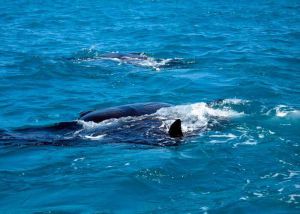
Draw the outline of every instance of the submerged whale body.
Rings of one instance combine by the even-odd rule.
[[[130,64],[136,66],[150,68],[157,70],[159,70],[162,68],[167,68],[172,67],[179,68],[183,68],[191,64],[196,63],[193,61],[188,60],[188,61],[181,58],[156,58],[149,56],[144,53],[126,53],[112,52],[110,53],[105,53],[101,54],[95,53],[94,56],[89,56],[91,55],[86,56],[74,57],[66,58],[69,60],[73,60],[81,62],[87,61],[90,62],[113,61],[123,64]]]
[[[128,143],[152,145],[166,146],[178,144],[178,141],[171,139],[179,138],[183,136],[181,128],[181,124],[179,118],[170,126],[170,130],[167,132],[161,130],[162,123],[159,119],[152,116],[158,110],[166,107],[170,107],[172,105],[165,103],[138,103],[136,104],[123,105],[99,110],[94,110],[81,113],[77,120],[66,122],[62,122],[47,126],[30,127],[20,128],[7,132],[0,133],[0,141],[5,144],[40,145],[52,145],[63,146],[76,145],[76,142],[82,142],[82,140],[96,140],[102,138],[100,136],[109,135],[113,142],[124,142]],[[91,128],[86,128],[86,126],[90,124],[91,121]],[[116,120],[109,120],[111,119],[118,119]],[[116,121],[114,123],[110,121]],[[106,125],[112,123],[112,125]]]
[[[145,60],[149,58],[148,56],[143,53],[125,53],[127,54],[123,53],[105,53],[107,54],[102,54],[101,57],[103,58],[107,58],[123,60],[135,60],[133,59],[140,60]]]
[[[26,127],[8,130],[0,130],[0,145],[15,145],[19,146],[32,145],[48,145],[63,146],[86,145],[97,145],[97,142],[105,143],[123,143],[140,144],[158,146],[170,146],[177,145],[183,141],[180,140],[183,135],[183,130],[185,137],[195,136],[197,133],[211,130],[221,129],[226,125],[229,118],[238,116],[242,114],[233,110],[236,101],[227,100],[221,101],[215,101],[206,103],[202,102],[183,105],[172,105],[164,103],[141,103],[117,106],[98,110],[87,111],[80,114],[78,118],[72,121],[58,123],[46,126],[36,126]],[[185,125],[181,126],[182,122]]]
[[[184,60],[180,58],[156,58],[149,56],[144,53],[105,53],[107,54],[103,54],[98,57],[99,59],[103,59],[117,61],[117,62],[130,64],[143,67],[147,67],[152,68],[156,70],[160,70],[160,68],[177,67],[184,67],[191,63]]]

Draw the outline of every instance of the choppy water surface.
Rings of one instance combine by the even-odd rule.
[[[0,213],[205,213],[268,213],[298,213],[300,206],[300,163],[299,159],[300,101],[300,28],[299,1],[168,1],[88,1],[43,2],[25,1],[14,2],[3,0],[0,5],[0,194]],[[62,133],[38,131],[34,128],[64,121],[70,121],[78,118],[79,112],[138,102],[169,102],[173,107],[163,108],[151,115],[117,119],[97,124],[80,122],[83,128],[75,132]],[[185,138],[175,141],[167,137],[167,127],[177,118],[182,119]]]

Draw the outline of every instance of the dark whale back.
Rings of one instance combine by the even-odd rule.
[[[101,56],[101,57],[106,58],[114,58],[122,60],[126,60],[130,59],[135,60],[133,59],[142,60],[146,60],[148,57],[142,53],[126,53],[128,54],[122,53],[107,53],[102,55]]]
[[[139,116],[147,114],[152,114],[154,113],[161,108],[165,107],[169,107],[172,105],[165,103],[138,103],[136,104],[125,105],[114,107],[108,108],[101,110],[90,111],[82,114],[79,119],[79,120],[88,121],[92,121],[97,123],[106,120],[114,118],[118,118],[132,116]]]
[[[110,126],[106,127],[104,126],[99,129],[85,129],[82,123],[78,123],[78,121],[74,121],[60,122],[52,125],[24,127],[19,128],[6,132],[6,130],[0,130],[0,146],[2,142],[6,145],[18,144],[39,145],[52,145],[63,146],[74,145],[81,142],[84,139],[88,139],[88,137],[80,138],[83,136],[96,137],[99,135],[111,136],[110,141],[115,142],[114,134],[118,137],[127,139],[126,137],[128,133],[133,133],[137,136],[130,136],[130,142],[134,141],[134,143],[152,145],[176,145],[179,141],[176,142],[167,140],[162,144],[161,143],[163,138],[158,134],[164,134],[164,132],[159,128],[162,124],[159,118],[150,116],[142,119],[144,120],[122,121],[125,123],[132,123],[130,130],[121,126],[120,128]],[[155,113],[158,110],[164,107],[169,107],[172,105],[165,103],[140,103],[136,104],[125,105],[103,109],[103,110],[88,111],[81,114],[79,120],[99,122],[114,118],[133,116],[138,116]],[[180,138],[183,136],[182,132],[180,119],[176,119],[170,127],[168,133],[171,138]],[[144,129],[153,131],[153,136],[140,134]],[[158,127],[154,131],[153,127]],[[146,136],[145,140],[141,138]]]

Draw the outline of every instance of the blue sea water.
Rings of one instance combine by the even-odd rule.
[[[0,6],[0,207],[0,213],[254,213],[299,213],[300,209],[300,50],[300,4],[299,0],[229,1],[161,1],[157,0],[107,1],[14,1],[2,0]],[[151,138],[151,127],[145,127],[141,130],[128,125],[143,126],[141,118],[120,119],[112,122],[123,125],[117,130],[106,124],[85,124],[85,134],[69,139],[68,145],[52,144],[52,133],[17,133],[15,138],[10,138],[14,129],[36,127],[77,119],[79,112],[138,102],[167,102],[174,106],[160,110],[155,114],[167,128],[170,119],[181,117],[185,136],[177,146],[153,146],[141,145],[137,142],[157,143],[158,138]],[[143,53],[145,60],[105,58],[100,56],[111,53]],[[94,138],[89,135],[94,125],[108,133]],[[164,127],[154,127],[165,133]],[[217,125],[209,126],[213,120]],[[50,138],[50,143],[42,144]]]

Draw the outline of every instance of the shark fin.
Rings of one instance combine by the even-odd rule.
[[[183,135],[181,125],[181,121],[180,119],[176,119],[178,120],[174,120],[176,121],[172,123],[172,126],[171,124],[168,134],[169,132],[170,137],[174,138],[183,137]]]

